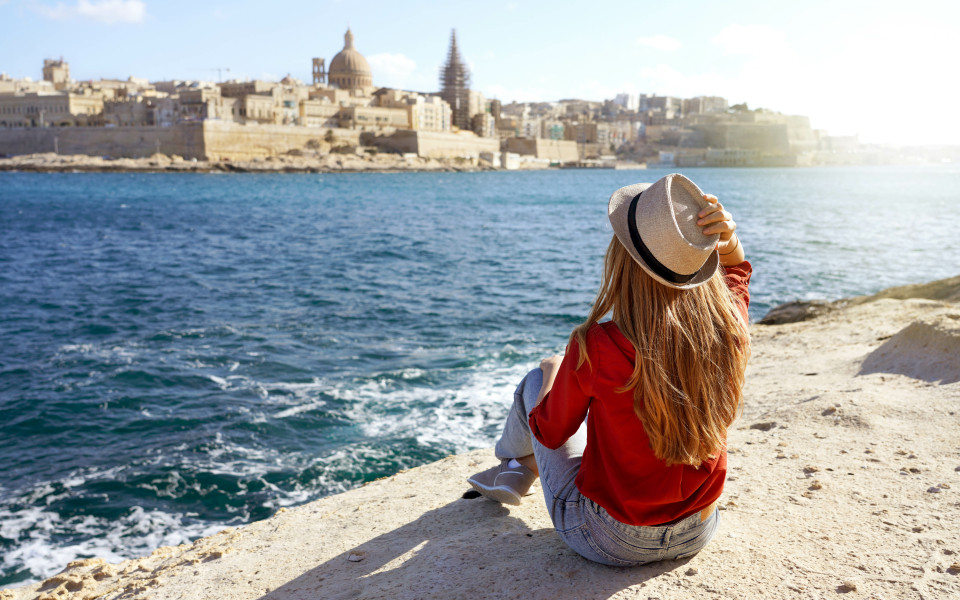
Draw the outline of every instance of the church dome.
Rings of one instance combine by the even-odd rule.
[[[372,86],[372,72],[365,57],[354,48],[354,37],[349,27],[344,37],[345,41],[344,49],[333,58],[329,68],[328,81],[339,88],[348,89]]]

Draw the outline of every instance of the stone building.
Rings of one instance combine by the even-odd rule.
[[[488,108],[489,112],[494,119],[495,126],[496,130],[500,128],[500,122],[502,110],[502,105],[501,101],[496,99],[491,99],[488,104]]]
[[[43,76],[44,81],[51,82],[57,90],[61,90],[69,86],[71,82],[68,63],[61,58],[58,60],[44,59]]]
[[[408,112],[402,109],[372,106],[341,107],[339,114],[341,128],[348,129],[374,130],[387,128],[400,129],[410,129],[410,116]]]
[[[481,137],[489,138],[496,137],[497,133],[496,132],[495,120],[491,114],[487,112],[480,112],[472,116],[471,123],[471,128],[474,133]]]
[[[248,94],[239,99],[241,103],[239,107],[239,114],[243,122],[250,123],[275,124],[280,124],[280,120],[279,115],[276,110],[276,103],[273,95]]]
[[[111,100],[104,100],[103,121],[105,126],[124,127],[153,125],[153,120],[150,107],[141,97],[137,99]]]
[[[612,102],[624,108],[625,110],[634,112],[638,110],[639,106],[639,97],[635,94],[621,93],[616,95]]]
[[[560,140],[565,139],[564,134],[565,126],[562,121],[555,119],[543,119],[541,122],[541,128],[540,137],[545,139]]]
[[[344,36],[345,44],[343,50],[336,55],[330,62],[327,78],[330,84],[342,89],[373,88],[372,72],[366,59],[354,46],[354,37],[349,27]]]
[[[5,73],[0,73],[0,94],[13,93],[17,91],[17,84],[19,80],[16,80],[10,77]]]
[[[489,112],[486,99],[481,92],[474,90],[468,90],[468,113],[471,119],[477,114]]]
[[[29,93],[43,92],[48,93],[52,93],[56,91],[52,83],[44,80],[34,81],[29,78],[17,79],[11,78],[5,74],[0,74],[0,94]]]
[[[438,96],[424,96],[418,94],[409,105],[409,109],[411,116],[411,123],[410,128],[418,131],[447,132],[451,131],[452,125],[452,110],[449,105]]]
[[[299,109],[299,125],[307,127],[337,128],[341,125],[339,115],[341,107],[332,103],[325,99],[309,99],[300,102]]]
[[[407,116],[408,124],[406,128],[419,131],[446,132],[451,131],[452,112],[449,105],[438,96],[427,96],[417,93],[387,88],[383,88],[375,92],[376,104],[381,107],[403,110]]]
[[[682,111],[683,115],[718,113],[724,113],[729,109],[728,101],[723,97],[698,96],[698,97],[682,100]]]
[[[70,92],[34,92],[25,94],[0,94],[0,128],[60,127],[99,126],[103,124],[103,117],[104,102],[101,96],[78,94]]]
[[[536,138],[540,136],[541,128],[541,119],[530,115],[526,115],[521,119],[519,137],[528,138]]]
[[[588,121],[586,122],[568,122],[564,129],[564,139],[580,143],[598,143],[598,123]]]
[[[597,143],[604,144],[616,150],[625,144],[630,143],[636,140],[638,136],[638,124],[626,118],[621,118],[598,124]]]
[[[322,86],[316,86],[308,91],[308,96],[310,99],[325,100],[337,106],[366,106],[371,104],[372,96],[367,94],[366,90],[360,89],[347,90]]]
[[[254,80],[252,81],[230,81],[217,84],[222,96],[230,98],[240,98],[244,96],[252,94],[259,95],[271,95],[273,89],[277,84],[273,82],[269,82],[261,80]]]

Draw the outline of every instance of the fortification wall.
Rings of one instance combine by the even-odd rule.
[[[774,124],[735,124],[730,126],[727,135],[728,147],[760,150],[765,152],[788,153],[789,147],[788,133],[786,124],[776,123]]]
[[[576,141],[566,140],[538,139],[524,138],[507,138],[506,143],[508,151],[561,163],[576,162],[580,159]]]
[[[385,150],[400,153],[415,153],[419,156],[430,158],[456,158],[461,157],[473,159],[477,159],[482,152],[500,152],[500,143],[498,139],[490,138],[483,138],[471,135],[403,130],[399,130],[389,136],[379,137],[372,140],[373,144]]]
[[[60,154],[78,154],[130,158],[147,157],[159,152],[168,155],[178,155],[188,158],[204,159],[203,129],[200,123],[184,123],[171,127],[112,127],[0,129],[0,154],[17,155],[51,152],[56,151]]]
[[[182,123],[171,127],[121,127],[0,129],[0,154],[17,155],[50,152],[132,158],[151,156],[157,152],[202,160],[245,160],[282,154],[292,150],[312,148],[327,152],[332,145],[360,145],[360,130],[270,125],[247,125],[224,121],[206,120],[201,122]],[[394,135],[376,138],[374,143],[382,148],[399,153],[415,153],[422,157],[441,158],[477,158],[481,152],[499,152],[500,140],[460,134],[398,130]],[[325,139],[329,130],[334,138],[332,144]]]
[[[708,147],[717,148],[758,150],[762,152],[775,153],[788,153],[790,148],[787,125],[782,123],[765,123],[761,124],[747,123],[728,123],[712,125],[694,125],[693,129],[704,133],[704,142]]]
[[[417,131],[407,130],[399,130],[387,136],[376,136],[371,138],[368,143],[386,151],[404,154],[410,153],[419,154],[418,150],[419,148]]]
[[[256,157],[264,157],[282,154],[295,149],[330,147],[324,140],[329,130],[335,138],[334,144],[359,145],[359,130],[317,128],[277,125],[245,125],[231,122],[207,120],[203,122],[203,137],[205,146],[206,158],[210,160],[244,160]]]
[[[500,150],[500,139],[487,138],[458,134],[434,132],[416,132],[419,146],[418,153],[421,157],[437,158],[454,158],[458,157],[477,158],[481,152],[495,152]]]

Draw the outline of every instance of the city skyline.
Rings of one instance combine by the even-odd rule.
[[[288,3],[284,10],[266,10],[252,2],[210,3],[198,8],[178,0],[162,3],[152,0],[0,0],[0,71],[10,76],[39,78],[43,58],[65,57],[75,80],[138,77],[154,80],[280,79],[288,74],[309,82],[311,56],[331,58],[340,48],[347,25],[356,35],[356,46],[370,61],[375,85],[422,91],[438,91],[437,72],[445,59],[451,29],[456,29],[461,54],[470,71],[474,89],[503,101],[555,101],[566,97],[600,101],[624,92],[681,96],[715,95],[784,113],[809,115],[812,126],[837,135],[859,134],[863,142],[907,144],[960,144],[960,118],[952,111],[934,111],[920,99],[952,98],[959,86],[942,69],[943,60],[960,55],[960,42],[956,38],[960,7],[946,2],[919,1],[906,8],[893,2],[812,2],[799,6],[772,6],[744,1],[727,3],[683,2],[641,8],[625,2],[606,2],[603,11],[586,11],[577,3],[509,2],[472,9],[425,1],[410,5],[376,2]]]

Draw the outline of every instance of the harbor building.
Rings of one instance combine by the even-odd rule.
[[[732,105],[720,96],[681,97],[626,93],[602,101],[571,98],[550,102],[519,102],[487,97],[470,87],[471,75],[462,56],[456,30],[451,30],[445,62],[439,72],[439,91],[432,94],[377,86],[369,62],[357,48],[355,34],[347,27],[341,49],[329,60],[320,56],[311,59],[309,84],[289,75],[278,81],[149,81],[135,77],[78,82],[71,79],[70,65],[62,58],[43,60],[42,80],[15,79],[0,73],[0,155],[62,150],[96,155],[137,156],[158,151],[198,158],[236,159],[290,152],[307,153],[344,152],[347,146],[374,145],[385,151],[436,157],[474,158],[480,155],[519,157],[521,161],[556,163],[621,160],[662,164],[668,159],[678,166],[795,164],[803,154],[802,164],[815,164],[840,153],[825,142],[826,136],[811,129],[808,117]]]

